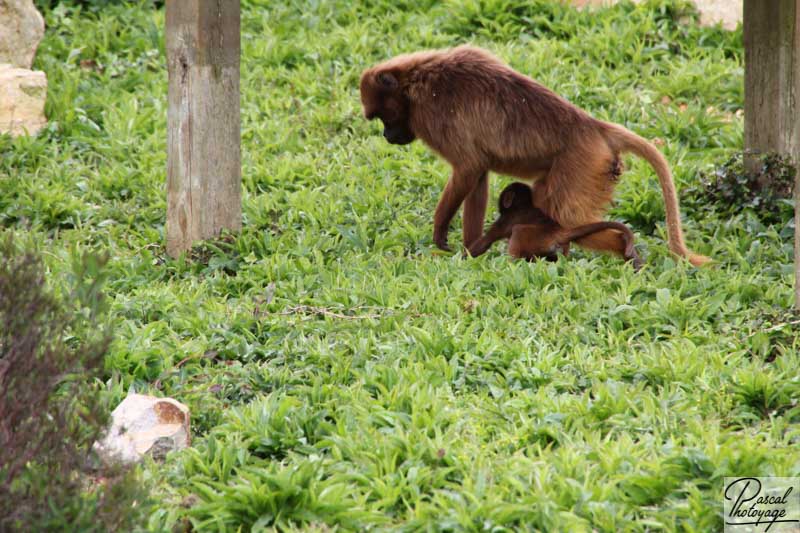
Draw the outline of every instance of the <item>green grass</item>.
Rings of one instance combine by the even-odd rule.
[[[621,123],[648,138],[660,138],[681,190],[742,148],[743,58],[741,33],[696,26],[696,13],[663,0],[587,13],[543,1],[250,0],[243,3],[242,107],[244,220],[242,233],[204,246],[189,258],[171,260],[164,254],[166,101],[163,12],[149,3],[45,9],[47,32],[34,65],[49,75],[48,129],[35,139],[0,139],[0,229],[43,251],[54,285],[67,276],[75,249],[110,253],[108,288],[116,337],[107,360],[107,400],[116,404],[130,389],[178,398],[192,409],[193,448],[171,455],[165,465],[143,464],[142,475],[156,498],[147,527],[158,532],[190,521],[198,530],[365,529],[600,531],[709,531],[722,529],[722,478],[727,475],[800,476],[797,339],[783,312],[792,302],[792,226],[765,226],[748,211],[720,219],[710,206],[684,201],[686,239],[693,249],[716,258],[716,267],[698,270],[669,258],[664,241],[663,207],[655,176],[646,163],[631,159],[610,216],[632,223],[648,266],[640,274],[616,259],[578,251],[565,261],[531,264],[509,261],[501,245],[477,260],[438,254],[432,244],[432,212],[449,172],[422,144],[391,147],[361,115],[356,81],[363,68],[398,53],[470,42],[487,48],[598,117]],[[499,177],[492,182],[492,199],[508,181]]]

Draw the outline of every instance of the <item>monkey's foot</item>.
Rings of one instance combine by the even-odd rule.
[[[626,260],[631,262],[634,270],[638,272],[642,267],[644,263],[643,262],[638,254],[634,251],[630,256],[625,257]]]
[[[452,250],[449,246],[447,242],[447,238],[446,237],[444,238],[434,238],[434,243],[436,247],[443,251],[448,252],[452,252]]]

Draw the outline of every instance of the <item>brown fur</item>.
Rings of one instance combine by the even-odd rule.
[[[380,118],[385,125],[384,134],[389,142],[405,145],[418,137],[451,164],[453,171],[437,206],[434,217],[434,243],[447,250],[447,232],[450,221],[463,202],[463,240],[466,247],[481,234],[488,197],[488,171],[537,182],[537,206],[564,228],[571,228],[600,221],[607,210],[620,172],[620,152],[631,152],[646,159],[656,171],[665,201],[669,249],[697,266],[710,260],[690,252],[684,243],[677,197],[668,164],[660,152],[650,143],[621,126],[597,120],[547,88],[512,69],[484,50],[469,46],[461,46],[450,50],[421,52],[398,56],[364,71],[360,80],[361,99],[367,119]],[[597,233],[579,241],[582,246],[605,249],[611,238],[603,233]]]
[[[641,266],[641,261],[633,246],[634,235],[626,225],[615,222],[598,222],[580,226],[570,229],[565,229],[534,205],[535,194],[530,187],[521,183],[513,183],[504,189],[499,198],[499,216],[483,236],[470,245],[469,252],[473,257],[479,256],[489,249],[495,241],[509,238],[508,252],[512,256],[529,260],[540,258],[555,259],[557,252],[568,255],[570,243],[577,240],[584,240],[589,237],[595,237],[592,248],[605,250],[619,255],[633,263],[634,268],[638,270]]]

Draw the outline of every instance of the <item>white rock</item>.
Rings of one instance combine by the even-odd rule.
[[[183,404],[171,398],[161,398],[138,394],[130,394],[112,413],[112,424],[108,433],[102,441],[95,443],[94,447],[106,461],[120,460],[127,463],[136,462],[148,453],[157,459],[163,459],[167,452],[186,448],[190,443],[190,417],[188,408]]]
[[[44,109],[47,93],[47,80],[45,74],[40,71],[31,71],[26,69],[16,68],[8,64],[0,64],[0,133],[8,133],[12,135],[35,134],[46,124]]]
[[[44,33],[44,21],[41,15],[34,6],[33,0],[0,0],[0,63],[9,63],[17,67],[28,69],[32,66],[36,51]]]

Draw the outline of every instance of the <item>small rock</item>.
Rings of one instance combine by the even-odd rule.
[[[148,453],[158,460],[162,460],[168,452],[185,448],[190,444],[190,419],[188,407],[172,398],[159,398],[147,395],[131,394],[112,412],[112,424],[108,433],[102,441],[95,443],[94,447],[106,462],[120,460],[127,463],[136,462]]]
[[[47,80],[44,72],[17,68],[7,64],[0,64],[0,133],[9,133],[14,136],[26,134],[34,135],[46,124],[44,109],[47,93]]]
[[[0,0],[0,42],[0,63],[9,63],[17,67],[27,69],[31,68],[36,51],[44,33],[44,20],[34,5],[33,0]]]

